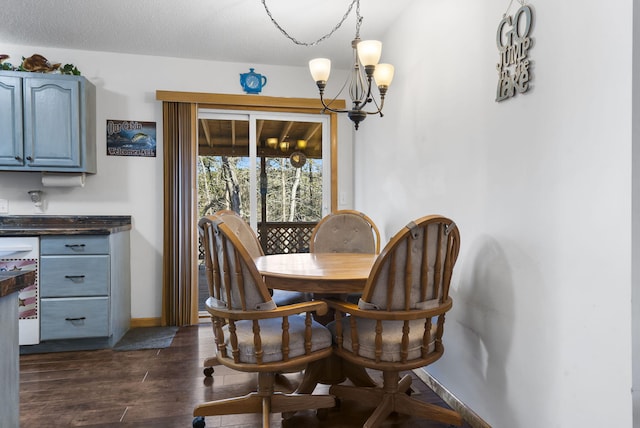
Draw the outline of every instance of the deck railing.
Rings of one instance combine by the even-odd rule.
[[[304,253],[309,252],[309,242],[312,231],[317,222],[266,222],[258,224],[258,236],[265,254],[296,253]]]
[[[294,253],[304,253],[309,252],[309,242],[311,234],[317,222],[267,222],[263,223],[258,223],[258,237],[265,254]],[[199,243],[199,259],[201,260],[205,257],[201,243]]]

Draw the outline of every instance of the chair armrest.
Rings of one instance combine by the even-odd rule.
[[[452,298],[447,298],[442,304],[434,308],[428,309],[413,309],[409,311],[396,311],[361,309],[355,304],[342,301],[327,299],[323,300],[330,308],[356,317],[380,320],[405,320],[424,319],[440,315],[448,311],[452,306]]]
[[[305,302],[284,306],[271,310],[259,311],[229,310],[225,308],[215,308],[207,305],[207,311],[211,314],[217,317],[238,320],[246,319],[247,320],[254,320],[276,318],[300,314],[307,312],[315,312],[321,315],[327,314],[328,308],[326,302],[316,301]]]
[[[331,309],[338,310],[345,313],[354,314],[361,311],[358,306],[352,303],[340,300],[328,299],[322,299]]]

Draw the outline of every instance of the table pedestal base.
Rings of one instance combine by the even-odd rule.
[[[378,386],[369,375],[364,367],[355,365],[342,359],[335,355],[332,355],[324,359],[315,361],[309,364],[306,369],[302,381],[295,392],[302,394],[311,394],[314,390],[318,383],[332,385],[340,384],[348,379],[356,386],[369,387],[373,387]]]

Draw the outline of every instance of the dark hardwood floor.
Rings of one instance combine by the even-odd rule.
[[[191,427],[193,406],[201,402],[248,393],[255,385],[255,375],[238,372],[220,366],[215,368],[214,378],[204,378],[202,365],[204,358],[213,354],[214,348],[210,324],[180,328],[171,346],[165,349],[126,351],[103,350],[26,355],[20,356],[20,427],[67,427],[74,426],[97,427]],[[302,427],[309,428],[340,427],[360,427],[373,410],[370,404],[344,400],[339,409],[331,409],[327,418],[320,422],[312,411],[300,412],[287,420],[282,420],[278,413],[272,417],[272,427]],[[206,418],[206,427],[258,428],[261,424],[259,415],[234,415]],[[384,422],[383,427],[404,427],[443,428],[448,425],[419,420],[403,415],[396,415]],[[447,406],[413,374],[414,396],[418,399]],[[300,373],[286,375],[294,383],[300,380]],[[316,391],[326,392],[327,387],[321,384]],[[375,379],[379,379],[377,372],[371,372]]]

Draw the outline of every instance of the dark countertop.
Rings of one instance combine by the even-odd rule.
[[[64,234],[92,234],[105,235],[131,229],[131,216],[0,216],[0,237],[53,235]]]
[[[36,271],[2,271],[0,274],[0,298],[1,298],[18,291],[34,283],[36,279]]]

